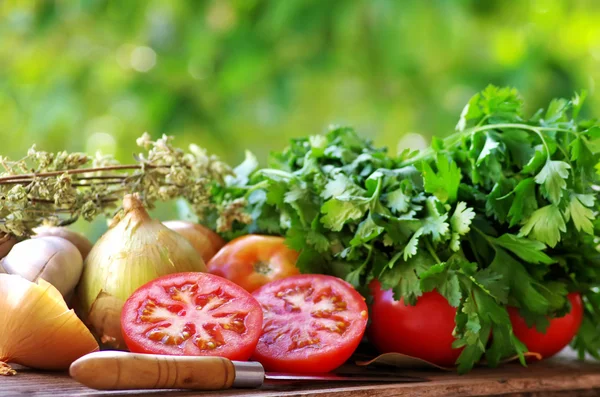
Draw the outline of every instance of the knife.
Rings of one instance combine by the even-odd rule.
[[[263,366],[257,362],[232,361],[224,357],[200,356],[176,356],[132,353],[117,351],[101,351],[88,354],[73,362],[70,367],[70,376],[82,384],[91,388],[103,390],[144,389],[176,389],[221,390],[231,388],[256,388],[261,386],[265,380],[308,381],[348,381],[379,382],[422,382],[428,379],[389,373],[352,373],[344,375],[331,373],[319,374],[294,374],[265,372]]]

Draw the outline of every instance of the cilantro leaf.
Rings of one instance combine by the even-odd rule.
[[[472,208],[467,208],[466,202],[459,202],[456,207],[454,212],[450,220],[450,224],[452,229],[452,234],[451,238],[450,249],[455,252],[460,249],[460,236],[465,235],[470,231],[470,225],[473,218],[475,217],[475,213]]]
[[[490,193],[488,194],[485,206],[487,216],[492,216],[501,223],[505,222],[512,205],[510,198],[510,194],[515,187],[513,179],[502,179],[496,183]]]
[[[554,204],[550,204],[535,211],[520,230],[519,235],[520,237],[529,236],[551,247],[555,247],[561,238],[561,232],[567,232],[565,221],[558,207]]]
[[[367,202],[358,200],[355,202],[348,200],[342,200],[334,198],[324,203],[320,210],[325,215],[321,217],[321,221],[324,225],[324,226],[333,231],[341,231],[345,223],[358,220],[362,218],[367,210]]]
[[[569,214],[578,232],[582,230],[586,233],[593,235],[594,233],[594,227],[592,221],[596,219],[593,211],[585,206],[577,195],[572,195],[569,203],[568,210],[565,214],[568,222]],[[593,204],[594,196],[589,196],[592,197],[591,203]]]
[[[492,134],[487,133],[486,135],[486,139],[485,144],[479,155],[477,159],[476,164],[479,165],[489,156],[493,154],[499,146],[499,142],[494,139],[491,135]]]
[[[403,260],[398,254],[388,265],[389,269],[381,279],[382,290],[393,289],[394,295],[394,299],[399,300],[402,298],[407,303],[411,305],[415,304],[418,297],[422,295],[422,291],[420,285],[419,276],[436,263],[431,256],[425,252],[419,250],[419,253],[408,260]]]
[[[543,184],[545,188],[545,196],[553,203],[558,203],[563,194],[563,191],[567,184],[565,179],[568,178],[570,166],[569,164],[563,161],[558,161],[548,160],[544,166],[535,178],[535,182],[539,184]]]
[[[343,194],[349,187],[353,185],[352,181],[343,173],[339,173],[334,176],[334,178],[328,181],[320,195],[324,199],[329,199],[333,197],[337,197]]]
[[[526,178],[519,182],[513,191],[514,193],[514,197],[508,213],[510,220],[510,228],[520,223],[521,220],[529,218],[532,213],[539,207],[535,195],[535,182],[533,178]]]
[[[437,205],[437,200],[433,197],[429,197],[426,202],[427,212],[428,216],[423,221],[422,231],[424,235],[431,234],[434,242],[437,242],[448,236],[449,229],[450,225],[446,222],[448,218],[448,213],[441,213]]]
[[[517,166],[521,168],[526,164],[527,164],[534,154],[535,150],[531,144],[529,134],[525,131],[518,129],[507,129],[502,132],[501,137],[502,141],[508,150],[512,160]]]
[[[230,186],[243,186],[247,184],[249,180],[251,174],[258,168],[259,164],[257,159],[255,155],[246,149],[245,154],[245,160],[235,168],[234,168],[233,172],[234,176],[229,175],[225,177],[225,182]]]
[[[535,150],[532,157],[530,159],[522,169],[521,172],[524,174],[536,174],[540,168],[544,165],[547,160],[548,155],[545,149],[542,145],[538,145],[533,149]]]
[[[539,292],[538,288],[539,283],[532,278],[522,264],[507,253],[503,249],[495,248],[496,254],[489,268],[496,273],[502,275],[504,281],[510,288],[510,293],[520,305],[535,313],[546,314],[550,306],[546,298]]]
[[[460,170],[454,161],[439,153],[436,158],[437,172],[434,172],[430,165],[426,162],[422,162],[422,170],[424,185],[424,190],[428,193],[434,194],[442,203],[456,201],[459,185],[462,177]]]
[[[571,161],[575,161],[578,167],[579,174],[586,179],[593,180],[594,176],[593,168],[595,164],[595,157],[590,148],[589,149],[589,144],[586,138],[580,135],[577,139],[573,140],[569,146],[571,155]]]
[[[507,233],[497,238],[493,239],[493,242],[497,245],[509,250],[520,258],[527,262],[535,264],[541,263],[550,264],[555,261],[542,251],[546,248],[545,244],[539,241],[533,240]]]
[[[403,256],[404,260],[405,260],[417,254],[418,249],[418,245],[420,236],[423,234],[423,228],[420,228],[413,234],[408,242],[405,246],[403,250]]]
[[[383,227],[379,226],[374,222],[370,213],[368,217],[359,224],[353,239],[350,242],[351,245],[358,245],[363,244],[375,238],[385,231]]]
[[[464,202],[459,202],[456,206],[455,211],[452,216],[450,222],[453,231],[461,235],[466,235],[470,230],[470,226],[472,219],[476,216],[472,208],[467,208],[467,204]]]
[[[458,277],[456,273],[450,269],[447,263],[441,263],[432,266],[426,271],[420,274],[420,280],[422,292],[428,292],[435,289],[448,300],[449,304],[454,307],[458,307],[462,296]]]
[[[411,197],[405,194],[401,187],[391,192],[386,195],[386,201],[389,208],[393,211],[397,213],[404,213],[409,210],[411,201]]]

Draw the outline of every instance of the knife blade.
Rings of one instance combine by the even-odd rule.
[[[267,373],[259,362],[248,362],[234,361],[221,357],[195,356],[175,356],[131,353],[118,351],[102,351],[88,354],[80,358],[71,364],[69,372],[72,378],[88,387],[101,390],[150,389],[175,389],[220,390],[232,388],[258,388],[267,380],[301,381],[406,382],[418,382],[429,381],[424,378],[400,375],[392,373],[359,373],[337,374],[333,373],[319,374]]]

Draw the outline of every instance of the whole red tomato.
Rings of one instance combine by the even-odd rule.
[[[153,280],[137,289],[125,302],[121,315],[122,332],[127,346],[131,352],[176,355],[220,356],[235,360],[247,360],[254,351],[262,330],[262,311],[260,305],[247,291],[227,280],[214,275],[198,272],[187,272],[166,275]]]
[[[274,280],[285,278],[300,273],[295,265],[299,254],[285,245],[285,241],[283,237],[256,235],[246,235],[233,240],[228,243],[208,262],[207,267],[209,272],[232,281],[250,292]]]
[[[368,310],[363,297],[348,283],[336,277],[318,274],[302,274],[274,281],[260,288],[252,294],[261,305],[263,312],[263,330],[255,351],[252,357],[261,363],[267,370],[285,372],[330,372],[348,360],[359,344],[364,334],[368,319]]]
[[[453,349],[452,344],[455,339],[452,333],[455,327],[456,308],[452,307],[442,295],[435,291],[425,293],[419,298],[414,306],[406,305],[402,300],[398,301],[394,300],[392,290],[382,291],[379,281],[375,280],[370,285],[373,300],[370,317],[372,322],[368,330],[369,341],[382,353],[395,352],[419,358],[441,366],[453,366],[462,349]]]
[[[526,345],[530,352],[539,353],[544,358],[551,357],[560,351],[569,344],[578,331],[582,321],[583,315],[583,303],[579,293],[569,293],[568,298],[571,305],[571,309],[569,313],[562,317],[550,319],[550,324],[544,333],[538,332],[535,327],[529,328],[526,323],[523,317],[519,316],[518,309],[509,306],[508,311],[515,336]]]

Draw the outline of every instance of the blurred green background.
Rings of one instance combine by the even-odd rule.
[[[129,162],[137,149],[134,140],[146,130],[155,138],[164,133],[176,136],[175,144],[182,147],[194,142],[234,164],[242,160],[245,148],[254,152],[264,164],[267,152],[284,147],[289,138],[322,132],[332,123],[354,125],[362,134],[391,149],[425,146],[432,136],[450,134],[467,99],[490,83],[515,86],[521,91],[531,112],[545,105],[553,96],[571,96],[575,90],[589,90],[588,115],[598,116],[600,101],[594,86],[600,79],[600,0],[489,1],[307,0],[122,1],[84,0],[76,1],[0,1],[0,113],[1,155],[19,159],[34,142],[41,149],[113,153],[121,162]],[[162,218],[185,216],[171,203],[156,210]],[[96,226],[91,233],[96,236],[104,226]]]

